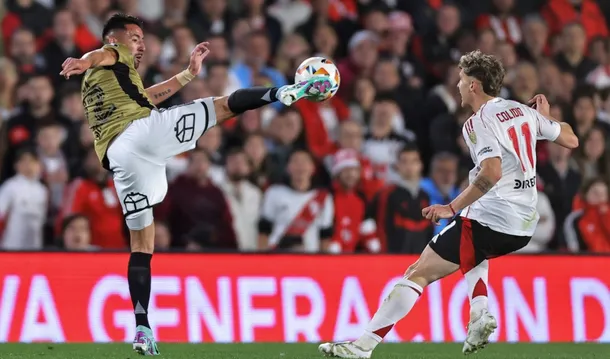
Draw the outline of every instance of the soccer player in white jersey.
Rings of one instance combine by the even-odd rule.
[[[417,261],[411,265],[382,304],[359,339],[351,342],[321,344],[318,349],[324,354],[344,358],[370,358],[373,351],[395,324],[409,313],[427,285],[459,270],[465,275],[471,305],[468,332],[463,348],[465,354],[474,352],[484,347],[497,325],[495,318],[488,312],[487,301],[488,259],[511,253],[525,246],[534,232],[539,217],[536,211],[536,140],[541,139],[553,141],[567,148],[577,148],[578,140],[570,126],[551,117],[549,103],[543,95],[537,95],[530,101],[531,107],[497,97],[502,86],[505,72],[499,60],[476,50],[460,58],[460,80],[458,86],[463,106],[469,106],[475,114],[464,124],[463,134],[475,166],[470,173],[468,187],[448,205],[434,205],[421,210],[424,216],[436,223],[442,218],[456,218],[431,240]]]

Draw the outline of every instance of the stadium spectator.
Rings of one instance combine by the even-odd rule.
[[[458,159],[454,154],[443,152],[435,155],[431,162],[430,177],[421,180],[421,187],[428,196],[430,200],[430,205],[439,204],[448,204],[456,198],[459,193],[457,180],[458,172]],[[449,222],[448,220],[441,220],[439,225],[435,227],[434,234],[438,234]]]
[[[168,226],[165,222],[159,221],[155,221],[155,237],[154,241],[155,251],[160,252],[166,251],[170,250],[172,242],[171,234]]]
[[[245,152],[240,148],[237,147],[232,149],[227,153],[226,160],[226,174],[227,180],[223,181],[220,186],[228,202],[231,212],[233,220],[233,225],[237,238],[238,249],[242,251],[252,251],[257,249],[258,245],[258,227],[257,227],[262,196],[261,190],[246,180],[250,174],[250,167]]]
[[[425,86],[425,73],[424,66],[413,51],[413,43],[414,29],[411,16],[408,13],[400,11],[395,11],[390,13],[388,17],[389,25],[389,30],[384,51],[384,55],[393,60],[397,67],[401,76],[402,80],[406,82],[410,88],[417,89],[423,89]]]
[[[80,177],[71,182],[65,194],[62,207],[55,223],[57,235],[61,232],[61,224],[64,219],[73,214],[81,214],[88,218],[91,226],[91,244],[104,249],[124,249],[128,247],[124,231],[122,210],[114,188],[114,184],[109,174],[101,165],[95,153],[94,147],[89,147],[84,162],[84,171]]]
[[[258,133],[254,133],[247,137],[244,142],[244,151],[247,157],[251,169],[249,179],[250,182],[262,190],[266,189],[269,184],[269,180],[270,158],[268,154],[264,136]]]
[[[84,53],[76,46],[75,41],[76,26],[72,14],[68,9],[58,11],[54,14],[53,21],[52,36],[42,51],[42,55],[45,60],[45,68],[48,75],[52,80],[55,88],[66,82],[73,82],[80,85],[82,76],[73,76],[68,80],[59,74],[62,70],[61,66],[65,59],[69,57],[80,58]]]
[[[461,14],[459,8],[455,5],[448,3],[441,6],[436,14],[436,24],[435,29],[422,37],[419,37],[415,45],[415,50],[421,61],[425,64],[428,77],[430,83],[437,83],[441,81],[448,68],[454,63],[459,60],[459,53],[457,50],[457,43],[461,21]]]
[[[61,237],[63,248],[69,251],[91,251],[98,250],[99,247],[92,245],[91,242],[92,237],[90,223],[89,219],[85,216],[80,214],[73,214],[63,219],[62,224]]]
[[[173,247],[184,247],[188,245],[191,249],[195,250],[216,248],[221,249],[237,249],[236,235],[233,226],[233,221],[227,200],[222,192],[210,179],[209,172],[211,161],[207,152],[200,147],[190,152],[187,172],[176,179],[169,186],[166,198],[155,210],[155,217],[169,224]]]
[[[563,28],[561,38],[561,52],[555,56],[555,60],[561,70],[572,73],[578,79],[582,82],[586,79],[587,75],[596,68],[597,64],[587,57],[586,52],[587,48],[586,35],[584,28],[580,23],[570,23]]]
[[[522,21],[522,33],[528,34],[522,38],[522,42],[517,46],[517,53],[520,59],[534,63],[550,55],[550,49],[548,45],[549,35],[549,29],[544,19],[537,15],[529,15]]]
[[[302,149],[307,147],[306,143],[305,132],[303,128],[303,121],[299,112],[294,108],[286,108],[272,120],[269,129],[271,140],[267,166],[266,169],[270,182],[275,183],[282,182],[285,178],[285,170],[287,167],[288,160],[292,152],[297,149]]]
[[[359,178],[358,189],[365,197],[368,200],[372,199],[375,194],[380,190],[384,183],[383,179],[376,177],[374,169],[370,160],[361,154],[364,135],[362,126],[358,123],[354,121],[345,121],[340,124],[337,144],[338,150],[345,149],[355,150],[358,155],[360,174]],[[325,159],[326,169],[331,173],[334,159],[333,155],[328,155]]]
[[[251,29],[257,31],[264,31],[270,40],[271,48],[274,54],[282,38],[282,30],[280,22],[274,17],[266,13],[265,12],[265,0],[247,0],[243,2],[245,8],[243,11],[242,17],[248,19]]]
[[[597,125],[591,128],[584,136],[581,145],[576,151],[575,156],[583,181],[587,181],[594,178],[601,178],[606,181],[610,180],[610,154],[606,145],[607,134],[601,126]]]
[[[367,30],[361,30],[353,35],[350,39],[348,44],[349,56],[337,64],[341,75],[341,86],[338,92],[345,100],[349,100],[350,94],[352,93],[355,80],[360,76],[370,77],[372,73],[378,57],[378,52],[377,48],[379,44],[379,39],[375,33]]]
[[[592,38],[595,36],[609,36],[608,29],[602,13],[594,0],[549,0],[543,9],[541,13],[544,17],[549,25],[552,33],[556,34],[562,31],[567,24],[577,21],[582,22],[585,32],[586,38]]]
[[[377,62],[372,78],[377,91],[389,97],[393,98],[398,105],[402,115],[394,120],[393,127],[399,133],[404,132],[405,128],[416,131],[418,130],[418,115],[419,105],[423,99],[423,94],[417,85],[413,87],[401,81],[399,70],[396,66],[395,62],[390,59],[382,59]]]
[[[227,5],[227,0],[197,0],[193,9],[188,11],[189,17],[189,27],[195,29],[196,37],[198,41],[202,41],[207,34],[221,34],[227,37],[230,33],[233,25],[234,17]]]
[[[329,25],[320,25],[316,27],[316,28],[313,40],[314,55],[328,58],[334,60],[337,49],[339,44],[339,40],[337,35],[333,27]]]
[[[572,113],[574,120],[574,131],[578,137],[582,140],[585,136],[596,124],[603,129],[607,137],[610,133],[610,125],[603,122],[597,121],[597,114],[595,102],[595,95],[596,97],[595,89],[588,86],[581,86],[575,92],[572,101]]]
[[[60,124],[53,122],[49,122],[40,126],[36,138],[37,150],[40,161],[42,165],[42,180],[48,188],[50,196],[49,200],[50,220],[53,221],[61,206],[65,188],[69,179],[69,170],[67,157],[60,147],[64,139],[65,133],[63,128]]]
[[[333,157],[331,172],[334,178],[331,191],[333,199],[334,213],[334,234],[328,248],[329,253],[344,253],[363,252],[376,253],[381,251],[381,244],[378,237],[374,213],[367,209],[367,201],[363,194],[357,190],[361,173],[359,153],[352,149],[340,149]]]
[[[537,211],[540,217],[537,225],[536,230],[529,243],[518,252],[525,253],[538,253],[546,251],[548,243],[553,239],[556,230],[555,226],[556,224],[555,217],[552,206],[548,197],[543,191],[543,186],[541,181],[537,181],[538,194]],[[563,230],[560,227],[559,230]]]
[[[479,31],[483,29],[492,29],[494,32],[498,40],[507,42],[517,46],[523,39],[519,18],[515,13],[515,0],[492,0],[493,10],[489,13],[480,15],[477,19],[476,26]]]
[[[393,124],[402,120],[400,111],[395,101],[390,97],[378,97],[373,105],[369,127],[369,131],[365,136],[362,152],[372,163],[374,168],[375,176],[386,181],[390,179],[393,175],[392,165],[396,160],[398,152],[406,145],[415,141],[415,135],[409,131],[404,131],[400,133],[393,128]]]
[[[211,161],[207,174],[212,181],[217,184],[221,183],[225,178],[225,171],[222,165],[223,161],[223,157],[221,150],[223,143],[223,128],[217,126],[207,130],[203,136],[197,141],[197,146],[205,151]]]
[[[581,195],[584,200],[584,208],[573,212],[566,218],[564,227],[567,246],[570,252],[577,252],[583,250],[599,253],[610,253],[610,208],[607,183],[602,178],[595,178],[586,182],[583,187]]]
[[[15,65],[8,57],[0,57],[0,123],[6,122],[14,112],[17,104],[16,97],[16,88],[19,78]]]
[[[45,70],[46,62],[44,57],[36,52],[36,39],[34,34],[29,28],[18,28],[12,34],[9,54],[15,63],[19,74],[24,79],[25,79],[38,73],[43,73]]]
[[[0,239],[0,248],[7,250],[42,250],[44,244],[43,229],[46,219],[47,212],[48,190],[39,180],[41,169],[40,162],[35,151],[28,149],[22,149],[16,154],[14,163],[16,174],[4,182],[0,187]]]
[[[14,40],[14,34],[18,28],[23,27],[31,29],[33,37],[42,37],[47,29],[51,26],[52,15],[49,9],[34,0],[16,0],[6,2],[6,8],[7,12],[3,18],[1,24],[2,35],[4,44],[7,48],[11,47]]]
[[[596,69],[589,73],[586,79],[587,83],[591,84],[600,90],[610,87],[610,71],[607,70],[610,68],[610,38],[597,38],[591,45],[592,50],[590,51],[592,59],[600,65]]]
[[[333,234],[333,220],[334,212],[332,196],[326,188],[314,188],[312,179],[315,169],[315,163],[312,155],[304,150],[295,150],[289,156],[287,167],[289,178],[286,184],[273,185],[265,191],[262,204],[261,215],[258,225],[259,235],[258,250],[283,250],[301,252],[313,252],[326,251]]]
[[[368,78],[364,77],[360,77],[355,80],[353,92],[349,103],[350,119],[354,120],[360,124],[366,127],[371,112],[376,95],[376,89],[374,83]]]
[[[37,75],[30,78],[27,84],[28,91],[27,96],[27,106],[24,111],[11,118],[6,124],[5,137],[1,140],[8,144],[4,159],[2,178],[6,178],[12,176],[14,172],[11,166],[14,160],[14,156],[17,149],[21,146],[34,144],[36,133],[42,124],[50,122],[55,122],[60,124],[66,128],[70,126],[70,121],[59,114],[57,110],[52,105],[54,91],[50,79],[42,75]]]
[[[570,165],[571,150],[562,147],[554,143],[548,142],[547,146],[549,157],[548,163],[538,166],[538,170],[537,181],[542,181],[544,184],[544,192],[549,198],[550,202],[555,214],[555,225],[556,231],[552,241],[549,244],[549,249],[556,249],[565,247],[563,224],[567,215],[571,212],[573,199],[577,193],[581,183],[581,176],[577,170]]]
[[[517,102],[526,103],[538,92],[540,86],[539,83],[539,79],[536,72],[536,67],[532,64],[528,62],[522,62],[515,68],[514,79],[512,82],[511,91],[511,98]]]
[[[430,204],[430,199],[421,186],[421,176],[423,168],[420,156],[416,148],[409,146],[400,150],[397,155],[396,167],[399,177],[382,189],[372,202],[370,210],[376,219],[378,232],[383,252],[412,254],[419,253],[423,250],[432,236],[433,226],[431,222],[424,219],[421,210]]]

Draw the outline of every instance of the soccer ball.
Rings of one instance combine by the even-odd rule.
[[[329,99],[335,95],[340,85],[340,74],[337,67],[331,60],[321,57],[312,57],[303,61],[298,67],[295,76],[295,83],[298,83],[309,80],[313,76],[327,76],[331,85],[331,91],[327,94],[319,97],[307,98],[312,101],[319,102]]]

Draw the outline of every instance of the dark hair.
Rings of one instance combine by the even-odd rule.
[[[243,148],[239,146],[234,146],[230,148],[229,148],[226,154],[225,158],[241,154],[245,154]]]
[[[590,189],[596,184],[601,183],[607,186],[608,188],[608,183],[604,178],[600,177],[595,177],[589,179],[585,181],[584,182],[580,189],[580,194],[583,200],[585,200],[587,194]]]
[[[34,148],[27,146],[29,147],[23,147],[18,150],[15,156],[14,162],[15,164],[22,160],[25,156],[30,156],[36,160],[37,161],[39,161],[39,157],[38,154]]]
[[[89,225],[90,223],[89,218],[86,216],[80,213],[76,213],[71,215],[70,215],[63,219],[61,223],[61,233],[63,237],[63,235],[68,227],[69,226],[75,221],[81,219],[85,219]]]
[[[408,153],[415,152],[419,154],[420,154],[418,147],[413,143],[409,142],[408,142],[400,149],[397,155],[397,157],[399,157],[404,153]]]
[[[61,86],[59,93],[59,98],[63,100],[64,98],[75,95],[81,96],[81,92],[80,87],[78,84],[72,82],[68,82]]]
[[[218,60],[216,61],[212,61],[207,63],[206,65],[206,69],[208,73],[212,71],[215,67],[223,67],[228,69],[231,65],[229,61],[227,60]]]
[[[292,158],[292,157],[299,153],[306,154],[315,165],[316,162],[315,157],[307,148],[298,146],[297,147],[290,151],[288,158],[288,163]]]
[[[143,28],[143,22],[138,18],[134,16],[128,15],[122,13],[118,13],[110,17],[103,27],[102,34],[102,40],[104,40],[111,31],[116,30],[126,30],[126,26],[131,24]]]
[[[397,102],[393,92],[377,92],[374,101],[375,103],[384,102],[391,102],[395,104],[397,104]]]
[[[597,90],[594,86],[587,84],[583,85],[581,85],[576,88],[573,93],[572,100],[572,105],[575,105],[578,100],[585,98],[594,101]]]
[[[498,96],[502,88],[505,74],[505,71],[502,64],[495,56],[484,54],[479,49],[466,54],[461,57],[459,63],[459,68],[463,70],[465,75],[472,77],[481,82],[484,91],[487,95],[494,96]]]

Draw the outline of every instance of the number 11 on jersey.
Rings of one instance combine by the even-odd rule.
[[[519,158],[523,172],[527,171],[525,162],[522,156],[521,149],[521,143],[520,139],[523,138],[525,142],[526,151],[530,166],[530,169],[534,170],[534,159],[533,154],[534,150],[532,140],[532,136],[528,122],[521,124],[520,128],[521,136],[518,135],[515,126],[511,126],[508,130],[508,135],[513,145],[514,149],[516,153]]]

